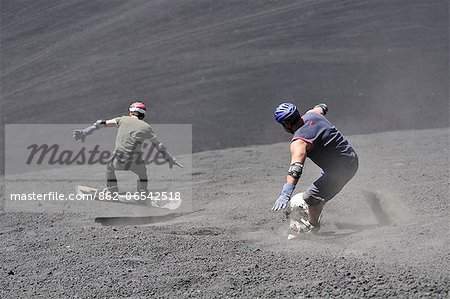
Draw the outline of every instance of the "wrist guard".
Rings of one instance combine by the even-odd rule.
[[[96,128],[105,127],[106,125],[106,120],[97,120],[94,124],[94,125]]]
[[[296,180],[300,179],[302,172],[303,168],[303,164],[299,162],[295,162],[291,164],[288,171],[288,175],[295,179]]]

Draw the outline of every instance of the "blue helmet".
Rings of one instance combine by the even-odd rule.
[[[274,112],[275,120],[279,123],[283,123],[286,121],[291,119],[293,115],[298,115],[298,111],[296,106],[293,104],[289,102],[284,102],[277,106]]]

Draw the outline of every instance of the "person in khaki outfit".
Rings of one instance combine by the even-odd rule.
[[[147,110],[145,104],[141,102],[134,102],[129,107],[129,115],[118,117],[108,120],[98,120],[92,125],[82,130],[74,130],[73,135],[74,139],[84,141],[85,137],[92,134],[95,131],[103,127],[118,127],[114,151],[106,169],[106,187],[104,191],[112,193],[119,192],[115,172],[117,170],[131,171],[138,176],[137,185],[137,189],[139,193],[148,193],[148,184],[145,161],[142,158],[142,146],[145,140],[150,140],[154,147],[165,156],[164,158],[169,164],[170,169],[175,165],[183,167],[167,150],[167,149],[157,138],[154,132],[149,124],[143,120]]]

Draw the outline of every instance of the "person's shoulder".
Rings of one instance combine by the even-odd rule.
[[[151,125],[145,121],[144,120],[140,120],[141,122],[141,127],[142,129],[145,133],[148,139],[152,139],[156,138],[156,135]]]
[[[326,126],[330,126],[331,124],[327,118],[321,114],[311,110],[307,112],[302,116],[302,118],[305,125],[311,124],[310,125]]]
[[[307,126],[312,122],[316,122],[321,115],[318,114],[314,112],[308,111],[306,113],[301,116],[301,120],[302,119],[304,124],[303,125],[302,127]]]
[[[144,120],[140,120],[141,125],[147,129],[153,131],[152,127],[149,123]]]
[[[327,123],[325,118],[320,114],[313,112],[308,111],[301,117],[303,122],[303,125],[299,128],[297,130],[293,135],[297,135],[301,136],[303,134],[311,135],[312,134],[318,134],[324,127]]]
[[[126,120],[130,118],[130,116],[124,116],[126,115],[122,116],[119,116],[114,119]]]
[[[151,127],[151,125],[149,123],[142,119],[139,120],[142,125],[147,127]]]
[[[118,116],[113,118],[117,125],[121,122],[123,121],[125,116]]]

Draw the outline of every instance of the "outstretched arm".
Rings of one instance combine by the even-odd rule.
[[[291,164],[288,171],[288,175],[286,177],[286,182],[283,187],[281,193],[279,197],[275,203],[272,209],[274,211],[285,209],[291,197],[297,183],[301,176],[303,168],[304,163],[306,159],[306,154],[309,146],[310,145],[303,140],[299,139],[292,142],[290,147],[291,155]]]
[[[117,126],[117,122],[116,119],[112,119],[108,120],[98,120],[92,125],[82,130],[74,130],[73,134],[73,138],[76,140],[80,140],[83,142],[85,141],[85,137],[92,134],[94,131],[99,129],[103,127],[110,127]]]
[[[113,119],[105,120],[101,120],[101,119],[96,121],[93,126],[97,127],[95,128],[98,129],[99,129],[103,127],[113,127],[117,126],[117,121],[114,117]]]

